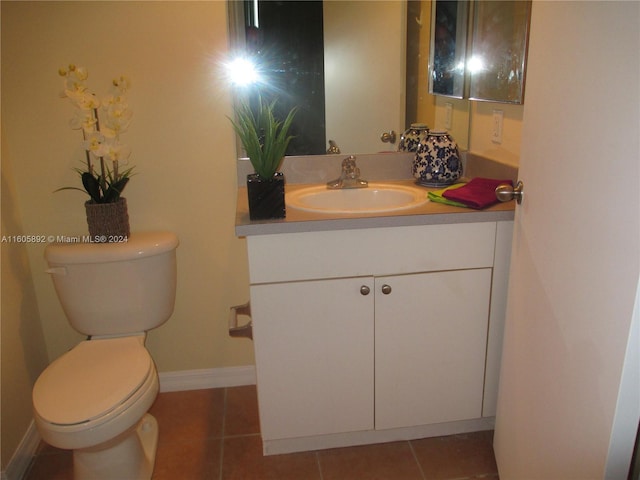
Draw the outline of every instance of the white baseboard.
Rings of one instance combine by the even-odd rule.
[[[495,417],[481,418],[436,424],[397,428],[385,430],[374,430],[323,435],[270,440],[263,437],[263,455],[272,455],[352,446],[410,440],[422,438],[445,436],[456,434],[480,431],[493,429],[495,425]]]
[[[225,367],[206,369],[190,370],[171,372],[163,372],[159,374],[160,382],[160,392],[180,391],[213,388],[219,388],[248,385],[256,385],[256,377],[255,366],[251,365],[247,366]]]
[[[255,366],[240,366],[236,367],[227,367],[159,373],[160,385],[160,392],[180,391],[213,388],[221,388],[256,384]],[[32,459],[36,455],[41,438],[32,420],[22,440],[18,446],[5,471],[0,472],[0,480],[21,480],[26,473]]]
[[[1,472],[1,480],[19,480],[23,478],[27,472],[31,462],[37,451],[41,438],[37,430],[33,421],[31,421],[26,432],[12,457],[9,462],[5,471]]]

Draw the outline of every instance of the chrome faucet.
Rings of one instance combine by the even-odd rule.
[[[341,176],[337,179],[327,183],[327,189],[363,188],[368,186],[368,181],[360,179],[360,171],[356,164],[356,157],[352,155],[343,160],[342,165],[342,171]]]

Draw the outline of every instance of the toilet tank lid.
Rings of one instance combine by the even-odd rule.
[[[56,264],[103,263],[109,262],[124,261],[153,256],[175,249],[179,243],[178,237],[174,232],[137,232],[128,237],[126,241],[110,243],[95,243],[84,241],[76,243],[72,242],[61,242],[51,243],[46,246],[44,256],[49,263]]]

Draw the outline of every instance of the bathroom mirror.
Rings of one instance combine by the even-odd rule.
[[[469,80],[469,98],[474,99],[519,104],[523,104],[526,59],[531,5],[531,1],[482,1],[475,3],[474,7],[472,40],[469,53],[471,65]]]
[[[531,2],[523,0],[480,0],[472,2],[467,1],[435,0],[433,4],[429,84],[431,93],[450,97],[506,103],[523,104],[524,84]]]
[[[467,43],[469,1],[464,0],[460,1],[434,1],[432,11],[432,26],[430,50],[430,64],[429,87],[430,93],[458,98],[463,98],[465,94],[465,70]]]
[[[310,148],[295,142],[288,155],[325,154],[331,140],[335,141],[342,154],[361,154],[396,150],[400,135],[409,124],[417,122],[427,123],[431,128],[448,128],[464,150],[468,146],[468,101],[454,99],[442,101],[428,92],[428,69],[432,0],[338,0],[286,2],[257,0],[243,1],[229,0],[231,47],[234,52],[260,51],[262,56],[284,55],[285,61],[279,60],[277,68],[271,68],[280,77],[297,69],[290,80],[279,79],[275,89],[283,112],[294,105],[299,105],[300,128],[293,132],[299,140],[311,134],[316,138],[309,142]],[[287,102],[287,94],[298,88],[304,79],[311,80],[306,101]],[[318,5],[320,9],[321,39],[323,48],[319,56],[308,52],[305,42],[317,43]],[[383,142],[380,135],[392,131],[397,135],[395,143]],[[308,63],[303,67],[293,67],[293,62],[303,58]],[[449,124],[445,125],[444,115],[449,108]],[[307,13],[311,9],[317,10],[314,14]],[[302,4],[304,10],[296,10]],[[267,47],[267,43],[278,45]]]

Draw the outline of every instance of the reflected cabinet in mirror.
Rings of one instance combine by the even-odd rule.
[[[430,60],[430,92],[437,95],[507,103],[522,104],[524,100],[524,89],[531,2],[519,0],[511,1],[504,0],[450,1],[435,0],[433,4],[432,29],[432,44]]]

